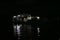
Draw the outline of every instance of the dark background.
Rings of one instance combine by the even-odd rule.
[[[0,3],[1,3],[0,7],[1,21],[2,22],[1,25],[2,23],[1,28],[1,40],[2,38],[8,40],[12,40],[13,38],[13,36],[12,31],[13,33],[12,29],[11,25],[12,27],[11,21],[12,23],[12,16],[14,15],[23,14],[21,13],[26,13],[34,15],[37,15],[41,17],[40,21],[39,24],[40,22],[41,34],[41,40],[46,40],[44,39],[49,40],[53,40],[58,38],[56,37],[60,37],[60,33],[59,29],[60,31],[59,26],[59,12],[60,14],[59,8],[60,10],[59,1],[58,3],[56,2],[42,2],[35,0],[31,1],[33,0],[27,1],[29,0],[23,0],[25,1],[21,0],[22,1],[10,2],[5,2],[1,1]]]

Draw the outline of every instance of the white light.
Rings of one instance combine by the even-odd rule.
[[[25,23],[27,20],[25,17],[24,19]]]
[[[38,26],[37,30],[38,32],[38,36],[40,36],[39,32],[40,34],[40,28]]]
[[[40,17],[37,17],[37,19],[40,19]]]
[[[22,15],[17,15],[19,17]]]
[[[40,28],[37,28],[39,34],[40,31]]]
[[[13,16],[13,18],[16,18],[16,16]]]
[[[16,36],[16,25],[13,25],[14,29],[14,33]]]
[[[20,33],[20,27],[23,25],[18,25],[17,23],[17,30],[18,36]]]
[[[19,30],[22,25],[17,25],[17,29],[19,32]]]
[[[29,20],[31,20],[32,17],[31,16],[26,18]]]
[[[14,25],[14,29],[16,29],[16,25]]]

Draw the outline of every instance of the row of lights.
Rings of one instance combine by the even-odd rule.
[[[32,17],[31,15],[27,15],[27,18],[24,18],[24,21],[31,20],[33,18],[41,19],[40,18],[39,16]],[[26,15],[16,15],[18,16],[13,16],[13,20],[15,18],[24,17]]]

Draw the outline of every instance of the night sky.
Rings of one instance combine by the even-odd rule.
[[[53,40],[56,39],[57,36],[59,38],[60,37],[60,31],[59,31],[60,29],[59,29],[59,13],[60,13],[59,9],[60,9],[59,3],[56,3],[56,2],[41,2],[37,0],[29,0],[29,1],[27,0],[16,1],[16,2],[3,2],[2,0],[0,3],[2,4],[0,6],[1,17],[3,18],[1,20],[4,20],[2,22],[3,27],[1,27],[1,29],[2,31],[1,31],[1,34],[3,34],[3,36],[1,36],[3,38],[4,35],[4,37],[6,40],[12,40],[13,39],[13,31],[12,31],[13,29],[12,29],[12,16],[14,16],[14,15],[18,15],[18,14],[26,14],[27,13],[28,14],[34,15],[34,16],[37,15],[41,17],[41,19],[40,20],[39,23],[40,25],[39,25],[41,29],[41,40],[45,40],[46,39],[46,40]],[[2,30],[2,28],[4,29]],[[4,19],[5,18],[5,19]],[[3,24],[4,24],[4,25]],[[4,28],[3,27],[4,27]],[[5,37],[6,37],[6,38]]]

